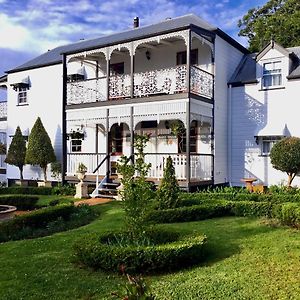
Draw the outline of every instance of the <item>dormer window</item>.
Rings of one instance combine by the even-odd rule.
[[[270,62],[267,62],[263,64],[263,70],[262,87],[264,88],[268,88],[272,87],[281,86],[282,84],[282,62],[280,61],[274,61]]]

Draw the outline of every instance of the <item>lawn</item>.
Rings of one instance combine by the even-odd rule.
[[[195,222],[164,225],[172,227],[187,233],[194,231],[206,234],[208,238],[206,262],[202,265],[170,274],[151,276],[146,277],[158,299],[299,299],[300,291],[300,244],[299,231],[285,227],[275,227],[268,226],[258,219],[227,217]],[[126,280],[121,276],[99,271],[95,272],[72,264],[72,247],[74,240],[87,233],[122,227],[123,221],[123,213],[119,203],[112,203],[99,206],[101,214],[99,219],[86,226],[67,232],[59,233],[52,236],[30,240],[11,242],[0,244],[0,299],[111,299],[110,293],[119,289],[119,284]]]

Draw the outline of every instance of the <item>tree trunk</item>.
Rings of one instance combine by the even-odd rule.
[[[290,189],[291,185],[291,184],[295,176],[294,177],[293,173],[288,173],[288,181],[287,185]]]
[[[21,166],[19,167],[20,175],[20,180],[23,180],[23,166]]]
[[[47,179],[47,166],[46,166],[42,168],[44,173],[44,180],[46,183]]]

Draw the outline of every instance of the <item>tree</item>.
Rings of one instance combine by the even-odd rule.
[[[23,168],[25,164],[26,147],[26,143],[25,139],[22,134],[20,127],[18,126],[16,129],[15,134],[13,137],[12,141],[8,150],[7,156],[5,160],[6,163],[13,165],[19,168],[20,174],[20,179],[23,180]]]
[[[266,4],[260,7],[250,9],[244,17],[238,21],[238,25],[240,28],[239,36],[248,37],[249,49],[252,53],[260,50],[272,39],[284,47],[291,47],[300,45],[300,0],[269,0]]]
[[[163,179],[162,178],[161,184],[157,192],[158,208],[163,209],[175,208],[178,201],[179,193],[180,189],[176,178],[175,171],[172,158],[168,156],[164,170]]]
[[[271,162],[274,168],[283,172],[286,172],[288,176],[288,187],[290,187],[292,182],[295,177],[300,171],[300,138],[294,137],[289,137],[283,139],[275,144],[272,148],[270,154]]]
[[[56,161],[56,157],[54,151],[51,141],[44,127],[40,118],[38,117],[33,127],[29,136],[25,162],[29,164],[35,165],[39,165],[42,169],[44,173],[44,180],[47,181],[47,166],[48,164]]]

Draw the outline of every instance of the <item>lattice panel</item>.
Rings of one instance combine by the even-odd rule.
[[[192,67],[191,68],[191,91],[196,94],[202,96],[206,98],[212,99],[213,95],[213,91],[214,81],[213,75],[198,68],[194,66]]]

